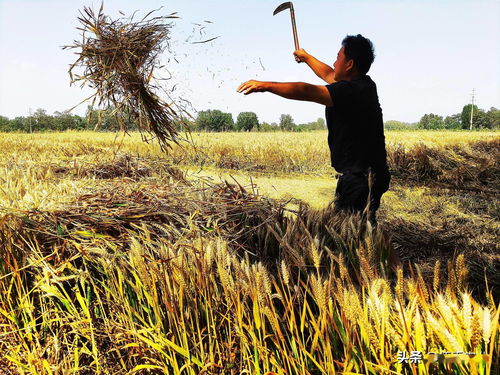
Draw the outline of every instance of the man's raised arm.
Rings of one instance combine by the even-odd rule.
[[[294,52],[294,55],[298,61],[306,63],[314,72],[317,76],[323,80],[328,83],[333,83],[335,82],[334,78],[333,69],[332,67],[320,61],[313,56],[308,53],[303,49],[299,49]]]
[[[290,99],[315,102],[327,106],[332,106],[332,100],[329,92],[326,86],[318,85],[314,85],[302,82],[283,83],[277,82],[267,82],[251,80],[241,84],[238,88],[237,91],[246,95],[255,92],[269,92]]]

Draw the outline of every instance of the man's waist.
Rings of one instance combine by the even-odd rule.
[[[330,148],[332,165],[337,170],[349,170],[357,172],[364,171],[370,168],[373,170],[382,170],[387,169],[387,154],[384,148],[374,153],[372,150],[365,150],[358,146],[354,147],[338,148]]]
[[[336,171],[342,175],[347,174],[362,174],[367,176],[369,174],[389,174],[389,170],[387,166],[376,167],[372,166],[364,167],[355,166],[353,167],[346,167],[338,169]]]

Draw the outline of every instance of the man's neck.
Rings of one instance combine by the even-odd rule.
[[[346,81],[350,81],[359,79],[363,77],[364,75],[357,72],[354,72],[350,74],[345,78]]]

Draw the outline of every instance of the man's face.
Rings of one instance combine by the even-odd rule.
[[[335,81],[339,81],[344,80],[347,78],[348,72],[352,69],[353,65],[353,60],[347,59],[344,52],[344,47],[342,47],[339,51],[337,55],[337,58],[333,65],[334,71],[334,77]]]

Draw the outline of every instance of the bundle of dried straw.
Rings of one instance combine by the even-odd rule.
[[[163,151],[167,151],[172,142],[178,143],[178,134],[173,122],[178,116],[177,112],[183,110],[172,100],[168,104],[160,98],[157,93],[161,88],[154,74],[155,69],[160,68],[159,57],[167,46],[172,25],[169,19],[178,18],[175,13],[165,16],[150,17],[155,11],[150,12],[139,21],[134,21],[134,16],[113,20],[103,13],[103,5],[96,14],[91,8],[85,7],[78,18],[81,25],[82,41],[74,41],[73,45],[66,46],[62,49],[77,49],[78,58],[69,68],[71,83],[81,82],[81,86],[88,86],[96,91],[90,98],[93,107],[97,101],[99,107],[114,108],[114,113],[122,130],[127,132],[127,124],[135,123],[143,135],[143,139],[147,141],[143,131],[157,137]],[[83,74],[73,74],[74,68],[83,68]]]

